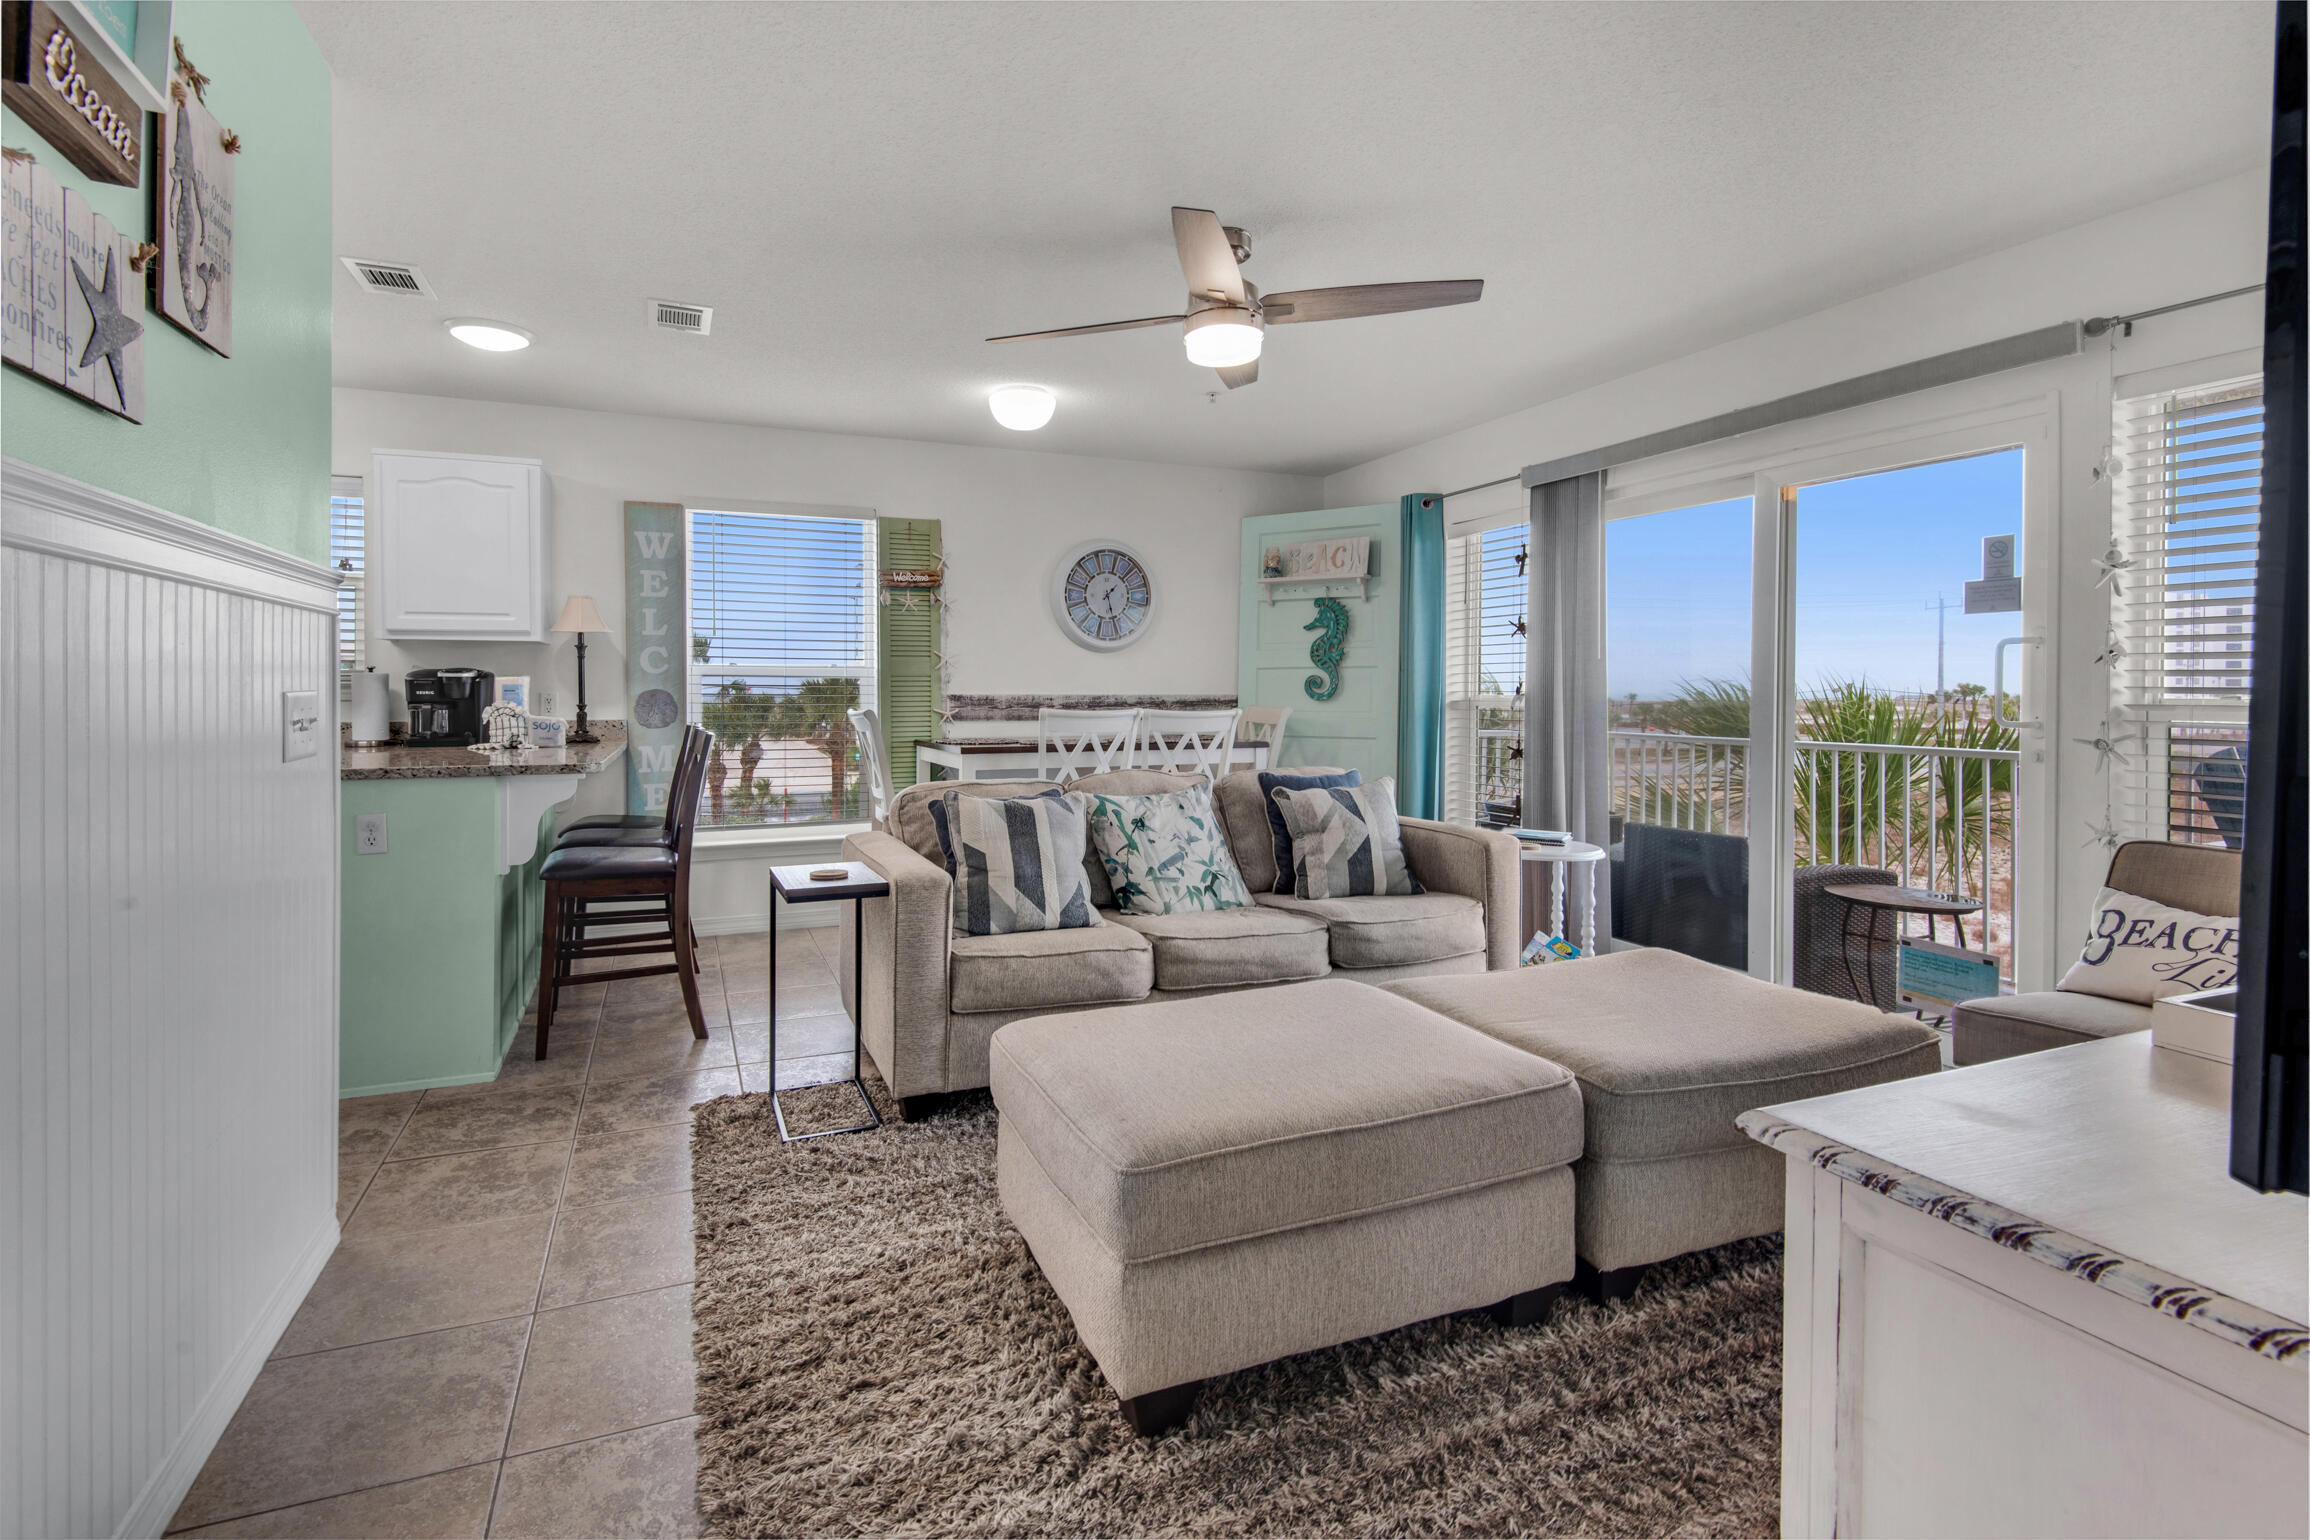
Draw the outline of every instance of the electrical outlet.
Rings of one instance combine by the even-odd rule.
[[[318,693],[314,691],[289,691],[283,693],[282,756],[284,763],[313,757],[318,753],[320,710]]]
[[[387,816],[381,813],[356,815],[356,854],[377,854],[387,852]]]

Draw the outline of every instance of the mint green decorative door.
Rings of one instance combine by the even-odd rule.
[[[1291,708],[1279,764],[1359,768],[1368,779],[1397,773],[1400,618],[1400,509],[1389,504],[1256,517],[1243,521],[1239,559],[1238,704]],[[1369,537],[1369,577],[1360,596],[1353,582],[1272,588],[1259,582],[1264,552],[1304,541]],[[1317,597],[1333,598],[1347,621],[1335,662],[1325,644],[1336,636],[1337,619],[1318,625]],[[1338,687],[1322,695],[1335,677]]]

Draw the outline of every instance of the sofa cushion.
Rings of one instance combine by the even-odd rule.
[[[1327,929],[1320,920],[1267,907],[1253,906],[1211,911],[1144,916],[1118,913],[1103,917],[1145,935],[1153,945],[1155,987],[1164,991],[1260,986],[1322,977],[1330,971]]]
[[[1336,967],[1359,968],[1428,963],[1484,951],[1487,943],[1483,905],[1458,893],[1433,892],[1306,901],[1286,895],[1256,894],[1255,903],[1323,921],[1328,929],[1331,961]]]
[[[1969,1065],[2151,1029],[2150,1006],[2084,993],[2047,991],[1981,998],[1960,1003],[1955,1009],[1952,1050],[1956,1064]]]
[[[1221,777],[1214,789],[1215,806],[1240,871],[1250,891],[1255,894],[1276,891],[1278,870],[1275,853],[1276,834],[1271,824],[1268,798],[1259,781],[1263,773],[1297,776],[1341,776],[1349,773],[1338,767],[1292,767],[1273,772],[1237,771]]]
[[[999,1028],[990,1047],[991,1082],[1006,1139],[1020,1138],[1111,1256],[1136,1263],[1437,1198],[1561,1166],[1580,1153],[1580,1101],[1567,1072],[1365,985],[1321,979],[1274,990],[1026,1019]]]
[[[1713,1150],[1743,1150],[1750,1143],[1733,1121],[1741,1112],[1939,1070],[1939,1038],[1934,1030],[1906,1017],[1888,1016],[1871,1006],[1777,986],[1664,949],[1639,949],[1570,962],[1474,976],[1407,980],[1387,990],[1571,1070],[1581,1081],[1587,1120],[1587,1159],[1652,1160]]]
[[[987,797],[1028,796],[1053,789],[1050,782],[1037,780],[983,781],[960,780],[927,782],[904,788],[895,793],[884,827],[932,864],[945,868],[946,858],[933,821],[931,806],[948,791],[958,791],[968,796]]]
[[[984,936],[955,935],[951,942],[949,993],[951,1010],[960,1014],[1138,1001],[1153,987],[1154,955],[1147,939],[1126,927],[1105,923],[1067,929]]]

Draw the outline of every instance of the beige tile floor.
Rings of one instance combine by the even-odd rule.
[[[171,1532],[221,1536],[696,1536],[688,1122],[696,1101],[769,1087],[766,936],[706,938],[700,974],[711,1038],[693,1039],[671,976],[565,990],[542,1063],[526,1023],[495,1083],[341,1102],[339,1215],[344,1236],[174,1517]],[[834,987],[834,929],[790,930],[779,938],[779,1086],[806,1085],[850,1075],[851,1029]]]

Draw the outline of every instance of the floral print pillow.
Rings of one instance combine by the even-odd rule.
[[[1126,914],[1157,915],[1248,906],[1251,897],[1221,834],[1208,785],[1199,785],[1175,792],[1143,796],[1089,795],[1088,822],[1091,841],[1110,879],[1119,910]]]

